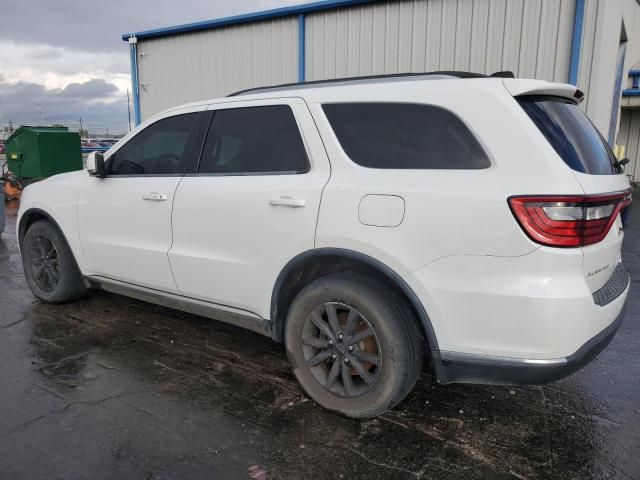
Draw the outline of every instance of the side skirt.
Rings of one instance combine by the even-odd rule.
[[[86,277],[92,288],[109,292],[197,315],[237,326],[270,337],[272,333],[272,322],[251,313],[222,305],[203,301],[166,292],[156,290],[98,276]]]

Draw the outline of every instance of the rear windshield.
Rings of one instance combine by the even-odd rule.
[[[345,152],[353,162],[365,167],[384,169],[482,169],[490,166],[490,160],[472,133],[456,115],[449,111],[437,106],[421,104],[387,103],[340,103],[338,104],[326,104],[322,107],[336,136]]]
[[[516,99],[566,164],[572,169],[579,172],[596,175],[609,175],[619,173],[615,157],[607,143],[592,123],[577,105],[566,99],[554,97],[529,96]]]

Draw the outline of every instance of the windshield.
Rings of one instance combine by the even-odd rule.
[[[608,144],[580,108],[571,101],[557,97],[526,96],[517,98],[522,107],[566,164],[575,171],[595,175],[610,175],[620,173],[616,165],[616,159]]]

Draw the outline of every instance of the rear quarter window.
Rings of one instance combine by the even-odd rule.
[[[615,157],[608,144],[596,128],[578,106],[569,100],[558,97],[540,96],[517,97],[518,102],[564,162],[572,169],[579,172],[595,175],[610,175],[620,173]]]
[[[337,103],[323,105],[323,110],[337,138],[348,157],[356,163],[364,167],[384,169],[482,169],[490,166],[489,158],[473,134],[455,114],[443,108],[431,105],[394,103]]]

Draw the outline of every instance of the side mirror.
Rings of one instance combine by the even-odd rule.
[[[106,175],[106,170],[103,153],[99,152],[91,152],[88,156],[86,162],[87,170],[90,176],[94,176],[100,178],[104,178]]]

